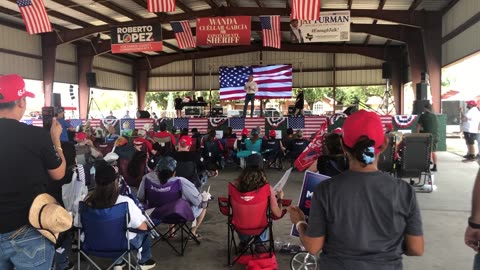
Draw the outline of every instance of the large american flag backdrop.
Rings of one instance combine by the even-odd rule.
[[[208,118],[174,118],[173,121],[173,126],[177,127],[177,130],[182,130],[180,129],[186,128],[189,130],[189,134],[191,134],[191,129],[193,128],[197,128],[200,133],[206,133],[208,128]]]
[[[244,99],[246,92],[244,89],[245,83],[247,82],[250,75],[254,75],[254,81],[257,83],[259,90],[255,96],[257,98],[290,98],[292,95],[292,65],[271,65],[267,66],[248,66],[226,67],[220,67],[220,74],[219,78],[220,82],[220,100],[229,100]]]

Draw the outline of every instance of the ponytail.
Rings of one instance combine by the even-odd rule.
[[[363,137],[360,137],[352,148],[345,146],[345,147],[349,153],[351,153],[354,158],[359,161],[365,164],[365,166],[373,163],[375,159],[375,141],[372,140],[365,136],[361,136]]]

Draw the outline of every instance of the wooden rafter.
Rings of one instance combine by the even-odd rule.
[[[72,9],[104,22],[111,24],[115,24],[119,22],[109,17],[96,12],[90,9],[80,5],[70,0],[50,0],[56,3]]]
[[[352,8],[353,0],[348,0],[347,7],[348,5],[348,9],[351,9]]]
[[[181,52],[182,50],[175,46],[171,44],[164,41],[163,42],[163,46],[170,49],[175,51],[176,52]]]
[[[260,8],[264,7],[263,2],[262,4],[261,0],[255,0],[256,4],[260,7],[262,7]]]
[[[380,0],[379,3],[377,10],[383,10],[384,6],[385,6],[386,0]],[[365,39],[363,45],[366,46],[367,46],[371,38],[371,36],[372,35],[368,34]],[[376,25],[378,22],[378,20],[376,19],[373,21],[373,25]]]
[[[424,0],[415,0],[410,6],[408,10],[412,11],[416,9],[423,1]]]
[[[142,19],[142,17],[127,10],[116,4],[115,5],[113,1],[96,0],[93,0],[93,1],[102,5],[112,10],[116,11],[116,12],[125,16],[133,20],[138,20]]]

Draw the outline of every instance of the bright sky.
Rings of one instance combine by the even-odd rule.
[[[444,93],[449,90],[454,90],[462,92],[464,91],[473,92],[480,94],[480,76],[478,69],[480,65],[480,53],[478,53],[470,57],[447,68],[442,71],[443,75],[443,79],[449,78],[451,82],[451,86],[447,89],[442,89]]]

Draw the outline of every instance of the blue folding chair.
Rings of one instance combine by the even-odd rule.
[[[110,208],[96,209],[90,207],[83,202],[80,202],[79,206],[80,222],[81,226],[79,230],[80,239],[84,238],[80,243],[80,248],[78,254],[78,269],[80,269],[80,260],[83,255],[88,261],[92,265],[99,270],[103,270],[90,256],[113,259],[113,263],[106,270],[112,269],[120,261],[128,263],[128,269],[141,269],[134,255],[132,260],[131,252],[133,251],[128,238],[128,231],[134,232],[138,230],[128,228],[129,218],[128,204],[126,202],[115,205]]]
[[[171,224],[175,225],[171,228],[156,241],[151,245],[153,246],[160,240],[165,240],[167,243],[178,255],[183,256],[186,246],[189,241],[185,240],[185,236],[200,244],[200,242],[195,235],[191,232],[191,228],[187,224],[187,222],[191,222],[195,220],[190,204],[186,201],[182,199],[182,190],[180,180],[171,181],[164,184],[163,185],[154,183],[147,178],[145,181],[145,200],[148,208],[155,208],[155,209],[150,216],[158,224],[162,223],[167,224]],[[181,234],[180,242],[181,240],[180,251],[168,240],[179,230]]]

